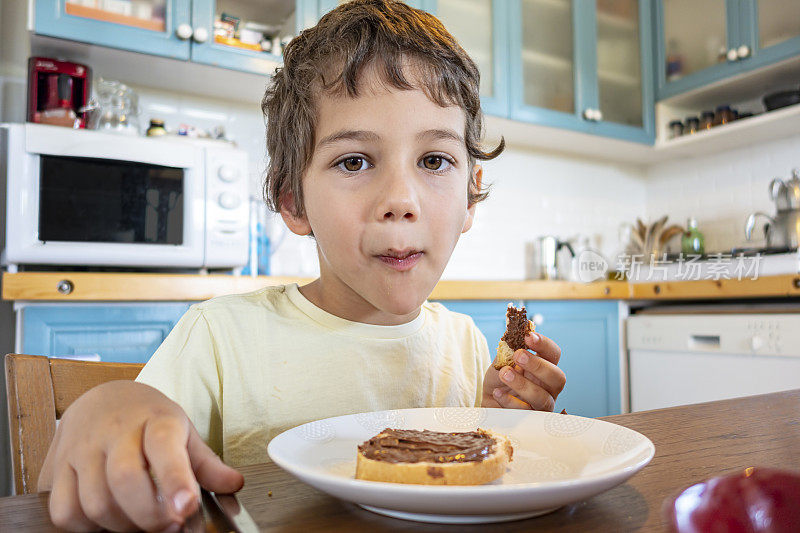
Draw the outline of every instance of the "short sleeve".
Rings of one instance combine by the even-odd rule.
[[[478,369],[476,397],[475,406],[480,407],[482,403],[483,387],[483,381],[485,374],[491,363],[491,358],[489,353],[488,344],[483,334],[477,326],[472,325],[474,335],[475,345],[476,368]]]
[[[157,389],[182,407],[202,438],[214,452],[221,456],[223,449],[221,409],[221,382],[215,343],[207,318],[199,307],[194,304],[181,318],[142,370],[136,380]]]

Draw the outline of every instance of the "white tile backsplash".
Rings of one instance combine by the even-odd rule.
[[[656,164],[646,169],[646,195],[647,215],[652,219],[667,213],[675,223],[684,224],[688,217],[693,216],[697,219],[700,231],[706,236],[706,251],[726,251],[738,246],[764,245],[759,231],[753,242],[747,243],[744,234],[744,227],[747,216],[754,211],[763,211],[769,214],[774,214],[774,203],[769,199],[768,186],[772,178],[788,179],[793,168],[800,168],[800,134],[788,138],[712,155]]]

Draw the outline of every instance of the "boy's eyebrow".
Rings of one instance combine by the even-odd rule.
[[[380,139],[379,135],[373,132],[364,130],[340,130],[321,139],[317,144],[317,149],[344,140],[370,141],[374,142]]]
[[[325,146],[336,143],[343,140],[353,140],[369,142],[375,142],[380,140],[380,136],[375,132],[364,130],[341,130],[325,137],[318,142],[316,148],[319,149]],[[466,144],[463,136],[450,129],[429,129],[421,132],[417,134],[417,140],[431,139],[434,140],[451,140],[461,144]]]
[[[417,135],[417,140],[422,140],[428,138],[432,140],[453,140],[460,144],[466,144],[463,136],[450,129],[432,129],[421,132]]]

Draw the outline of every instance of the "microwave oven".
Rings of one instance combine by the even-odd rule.
[[[243,150],[219,142],[204,140],[132,137],[46,125],[28,123],[0,125],[0,175],[6,195],[1,222],[5,228],[1,262],[12,273],[21,265],[48,265],[175,268],[237,268],[245,265],[248,258],[248,233],[249,221],[247,155]]]

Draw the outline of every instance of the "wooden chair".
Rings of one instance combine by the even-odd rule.
[[[144,365],[138,364],[91,362],[18,354],[7,354],[5,358],[7,399],[8,401],[12,459],[16,494],[35,493],[40,471],[56,429],[56,420],[60,419],[67,407],[82,394],[93,387],[112,380],[134,380]]]

